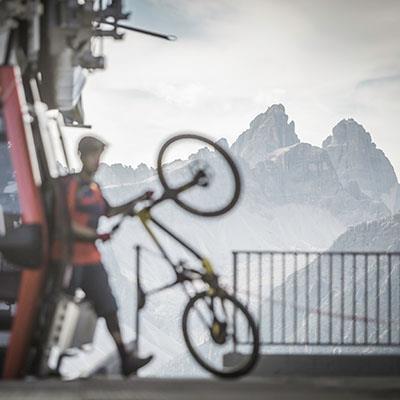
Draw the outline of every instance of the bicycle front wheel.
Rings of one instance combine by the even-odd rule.
[[[245,306],[234,297],[220,290],[220,292],[210,296],[207,291],[200,293],[190,299],[183,313],[182,325],[185,343],[194,359],[206,370],[219,377],[228,378],[238,377],[248,373],[255,365],[258,359],[259,351],[259,338],[258,329],[251,315]],[[234,351],[240,345],[240,354]]]
[[[192,214],[204,217],[214,217],[222,215],[231,210],[239,200],[241,189],[241,183],[239,171],[229,152],[219,144],[208,138],[195,133],[190,132],[176,135],[167,140],[161,148],[158,156],[157,167],[159,178],[163,188],[167,191],[173,190],[191,181],[198,171],[203,171],[205,181],[173,198],[176,204]]]

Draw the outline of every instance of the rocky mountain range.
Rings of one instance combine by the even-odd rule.
[[[283,204],[292,203],[311,204],[328,210],[347,226],[390,215],[400,209],[399,186],[393,167],[382,151],[378,149],[362,126],[352,119],[340,121],[333,129],[332,134],[323,141],[322,148],[298,141],[293,121],[289,123],[283,105],[273,105],[263,114],[258,115],[250,124],[250,129],[241,134],[231,147],[232,153],[240,160],[245,172],[245,182],[257,181],[261,187],[263,197],[274,204]],[[261,130],[265,135],[259,140]],[[264,143],[272,143],[269,147]]]
[[[262,204],[267,212],[277,207],[293,205],[311,206],[328,212],[345,227],[391,215],[400,209],[400,186],[393,168],[386,156],[372,141],[371,136],[362,126],[352,119],[342,120],[333,128],[332,133],[323,142],[322,147],[314,146],[300,141],[295,131],[294,121],[290,122],[283,105],[275,104],[268,108],[265,113],[257,115],[250,124],[249,128],[239,136],[229,149],[241,167],[244,184],[244,202],[246,206],[252,203]],[[142,163],[136,168],[116,164],[111,166],[103,165],[98,179],[104,186],[110,188],[114,185],[135,185],[155,177],[156,172]],[[229,144],[222,138],[219,143],[228,148]]]

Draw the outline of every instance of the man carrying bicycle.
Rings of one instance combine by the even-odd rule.
[[[103,215],[110,216],[119,214],[136,215],[133,208],[138,201],[151,200],[147,206],[137,213],[141,221],[165,259],[176,274],[176,280],[168,284],[147,292],[147,295],[165,290],[179,284],[183,285],[189,298],[182,317],[183,338],[191,355],[206,370],[220,377],[237,377],[249,372],[256,364],[259,352],[259,339],[258,328],[247,308],[235,296],[230,294],[221,286],[210,262],[182,239],[176,236],[151,215],[152,207],[166,200],[173,200],[191,213],[209,217],[224,214],[236,204],[240,193],[240,178],[239,173],[233,161],[225,150],[211,140],[195,134],[183,134],[172,137],[161,148],[157,162],[157,169],[164,191],[158,199],[153,199],[151,191],[119,207],[111,207],[104,198],[98,185],[92,179],[98,168],[100,157],[105,147],[102,141],[92,136],[83,138],[78,149],[84,166],[79,174],[69,176],[66,180],[68,204],[75,239],[73,249],[74,270],[70,288],[72,294],[78,286],[85,292],[88,299],[93,301],[97,314],[105,318],[108,329],[118,348],[121,359],[121,372],[127,376],[149,362],[152,357],[138,358],[127,351],[123,343],[117,315],[117,304],[109,286],[107,274],[102,265],[100,255],[95,245],[96,240],[110,240],[110,234],[97,234],[98,219]],[[226,203],[210,210],[199,209],[190,206],[179,199],[179,194],[197,186],[203,189],[210,185],[207,162],[197,163],[194,159],[191,171],[192,178],[179,186],[170,187],[165,178],[163,156],[171,144],[182,140],[194,140],[210,146],[224,159],[234,179],[234,188]],[[173,262],[148,225],[149,220],[182,246],[201,264],[201,270],[185,267],[185,261]],[[246,340],[249,345],[249,352],[231,365],[225,365],[222,361],[221,353],[243,341],[238,335],[242,332],[246,333]],[[236,329],[236,320],[239,320],[241,329]]]
[[[135,204],[139,201],[148,200],[151,196],[151,192],[120,206],[114,207],[110,206],[103,196],[100,187],[93,179],[98,169],[100,158],[106,146],[104,142],[93,136],[85,136],[79,141],[78,150],[82,163],[82,169],[79,173],[69,175],[65,180],[65,185],[68,207],[74,240],[73,247],[72,262],[74,266],[68,293],[73,295],[78,287],[84,291],[87,299],[93,303],[97,315],[104,318],[109,332],[117,347],[121,362],[121,373],[126,376],[130,375],[150,362],[153,357],[140,358],[128,351],[123,341],[117,312],[118,308],[116,301],[109,284],[107,273],[101,261],[101,256],[95,244],[96,240],[107,241],[112,236],[108,233],[102,234],[97,233],[98,223],[101,216],[111,216],[131,213]]]

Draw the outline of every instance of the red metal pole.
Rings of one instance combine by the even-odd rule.
[[[24,120],[27,116],[27,110],[23,88],[18,68],[11,66],[2,66],[0,70],[0,94],[7,137],[10,143],[11,158],[15,171],[23,223],[39,223],[43,228],[44,248],[47,253],[47,236],[44,209],[40,191],[35,181],[28,145],[27,135],[31,132],[25,125]],[[10,339],[7,350],[3,372],[3,378],[10,379],[20,378],[24,376],[35,321],[37,317],[38,307],[41,298],[46,266],[45,264],[34,270],[23,270],[21,278],[16,314],[13,322]]]

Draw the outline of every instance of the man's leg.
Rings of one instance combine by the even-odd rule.
[[[120,356],[122,361],[122,358],[126,357],[127,353],[125,346],[123,342],[118,317],[116,312],[114,312],[104,317],[106,322],[107,328],[115,343],[117,347]]]
[[[117,347],[121,361],[121,370],[124,375],[130,375],[151,361],[152,357],[140,358],[133,353],[127,350],[123,341],[117,311],[118,309],[116,301],[108,281],[107,273],[102,264],[85,267],[84,290],[88,299],[93,302],[96,312],[99,317],[104,317],[106,322],[107,327]]]
[[[140,358],[132,352],[127,351],[122,338],[118,317],[116,312],[114,312],[105,316],[104,316],[106,323],[108,329],[117,347],[120,356],[121,364],[121,371],[123,375],[128,376],[147,364],[151,361],[153,357],[149,356],[145,358]]]

